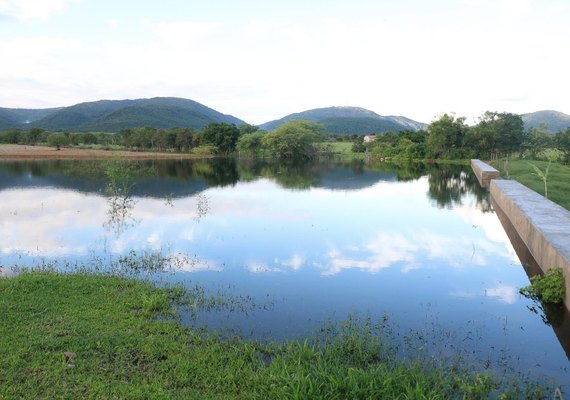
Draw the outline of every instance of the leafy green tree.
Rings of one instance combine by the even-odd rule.
[[[524,124],[520,116],[512,113],[502,113],[487,111],[480,117],[479,122],[476,126],[470,129],[464,143],[464,147],[469,151],[471,156],[497,158],[501,155],[507,156],[512,153],[519,150],[524,139]]]
[[[0,136],[0,143],[13,144],[19,144],[23,139],[23,134],[21,130],[16,128],[13,128],[6,131],[1,135]]]
[[[561,152],[562,156],[562,161],[567,164],[570,163],[570,128],[565,130],[567,131],[559,132],[555,135],[555,144],[557,149]]]
[[[49,146],[54,147],[59,151],[62,146],[68,146],[71,142],[70,137],[68,134],[60,133],[53,133],[48,136],[47,141]]]
[[[520,115],[509,113],[495,113],[490,114],[493,115],[493,124],[497,137],[497,150],[503,155],[508,155],[516,151],[520,150],[520,147],[524,139],[524,123]]]
[[[549,148],[551,148],[553,145],[552,135],[543,127],[537,128],[531,128],[525,137],[521,146],[521,153],[523,153],[532,159],[538,159],[540,154]]]
[[[157,147],[162,151],[174,149],[176,144],[176,133],[172,130],[162,130],[158,131],[157,143]]]
[[[94,134],[90,132],[83,134],[82,141],[82,143],[88,145],[97,144],[98,142],[97,136]]]
[[[398,132],[397,135],[398,139],[405,138],[415,143],[425,143],[428,132],[424,130],[420,130],[414,131],[416,130],[407,129],[409,130],[403,130]]]
[[[259,127],[254,125],[246,124],[244,124],[239,126],[240,135],[242,135],[249,134],[257,132],[259,129]]]
[[[297,120],[295,121],[288,121],[263,137],[262,143],[272,154],[281,159],[311,159],[315,157],[317,153],[317,149],[315,145],[322,138],[321,131],[321,126],[311,121]]]
[[[234,150],[240,135],[240,130],[234,124],[222,123],[212,123],[207,126],[200,132],[201,144],[211,145],[215,146],[218,152],[226,153],[226,154]]]
[[[464,139],[468,130],[464,117],[456,118],[454,115],[444,114],[437,120],[431,123],[428,127],[428,135],[426,139],[426,155],[431,158],[451,159],[463,157],[463,150],[462,148]]]
[[[172,130],[175,134],[175,143],[174,145],[176,150],[181,152],[184,151],[189,151],[192,147],[192,139],[194,131],[190,128],[173,128]]]
[[[357,136],[353,141],[352,148],[352,152],[359,153],[363,153],[366,151],[366,147],[363,141],[363,137],[361,136]]]
[[[240,154],[240,155],[249,155],[254,156],[258,155],[263,148],[263,138],[266,132],[257,131],[252,133],[247,133],[241,136],[238,141],[236,147]]]
[[[24,142],[25,144],[34,145],[45,140],[45,136],[48,135],[46,131],[40,128],[31,128],[24,136]]]

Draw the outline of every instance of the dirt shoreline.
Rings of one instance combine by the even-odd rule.
[[[199,156],[194,154],[180,153],[139,152],[131,151],[100,150],[92,149],[62,148],[59,151],[51,147],[22,145],[2,144],[0,147],[0,160],[48,159],[61,160],[74,160],[87,159],[91,160],[98,159],[111,159],[115,158],[130,159],[179,159],[204,158],[204,156]]]

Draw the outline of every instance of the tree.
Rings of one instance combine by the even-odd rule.
[[[55,147],[58,151],[63,146],[68,146],[71,142],[69,135],[67,135],[63,133],[53,133],[55,134],[50,134],[47,139],[48,145],[52,147]]]
[[[570,127],[563,132],[558,132],[555,136],[555,143],[556,147],[562,154],[562,161],[567,164],[570,163]]]
[[[177,151],[186,151],[190,150],[192,146],[192,142],[193,130],[190,128],[173,128],[172,131],[176,134],[175,141],[174,145]]]
[[[176,144],[176,134],[173,130],[169,129],[170,130],[160,130],[158,133],[156,142],[160,150],[163,151],[167,150],[174,149]]]
[[[234,124],[222,123],[212,123],[205,127],[200,134],[202,144],[207,144],[215,146],[218,152],[223,152],[228,153],[234,150],[240,135],[240,131]]]
[[[524,123],[520,115],[509,113],[495,113],[494,114],[493,124],[497,138],[497,148],[498,152],[504,155],[508,155],[516,151],[520,150],[520,147],[524,139]]]
[[[469,128],[465,124],[465,117],[455,118],[455,115],[444,114],[437,120],[431,123],[428,127],[428,135],[426,139],[426,156],[433,158],[451,159],[462,157],[463,153],[462,148],[464,139]]]
[[[239,127],[240,135],[242,135],[254,133],[258,131],[260,127],[253,125],[248,124],[244,124]]]
[[[553,142],[551,134],[543,127],[537,128],[531,128],[525,137],[521,146],[521,153],[523,152],[528,155],[530,159],[537,159],[541,153],[552,146]]]
[[[255,156],[262,150],[263,146],[263,139],[265,132],[256,131],[252,133],[247,133],[241,136],[238,141],[236,147],[240,154],[241,155],[251,155]]]
[[[21,130],[16,128],[11,128],[3,133],[0,137],[0,141],[1,143],[12,144],[19,144],[22,140],[23,135]]]
[[[277,157],[283,159],[310,159],[315,157],[317,153],[315,145],[322,137],[321,133],[322,129],[320,125],[310,121],[298,120],[294,121],[288,121],[263,137],[262,144],[273,154]]]
[[[34,145],[41,141],[42,141],[44,135],[47,134],[43,129],[37,128],[31,128],[24,136],[24,141],[25,143],[30,145]]]
[[[362,136],[356,136],[356,137],[353,141],[352,148],[352,152],[359,153],[363,153],[365,152],[367,148],[364,143],[363,138]]]
[[[508,113],[502,113],[487,111],[479,119],[479,123],[474,127],[470,129],[465,140],[464,146],[470,151],[472,156],[481,157],[488,157],[495,160],[500,155],[507,155],[519,150],[524,138],[524,123],[519,115]]]

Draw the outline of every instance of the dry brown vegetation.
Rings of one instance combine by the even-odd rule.
[[[143,152],[106,150],[96,149],[61,148],[59,151],[54,148],[43,146],[16,145],[8,144],[4,144],[0,146],[0,159],[99,159],[116,158],[139,159],[161,159],[192,158],[199,157],[193,154],[175,153]]]

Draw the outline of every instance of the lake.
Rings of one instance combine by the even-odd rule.
[[[201,286],[207,293],[222,294],[233,302],[196,315],[184,315],[185,323],[263,340],[279,340],[304,337],[351,318],[368,318],[382,325],[404,357],[417,354],[460,359],[503,373],[514,369],[539,380],[565,386],[570,380],[568,350],[568,313],[561,309],[547,317],[538,304],[519,295],[518,290],[530,282],[507,234],[491,207],[488,192],[480,187],[469,167],[348,163],[333,162],[298,165],[285,165],[247,160],[167,160],[130,163],[91,161],[37,161],[0,163],[0,275],[8,275],[22,266],[39,266],[72,270],[80,266],[97,270],[144,270],[156,281]]]

